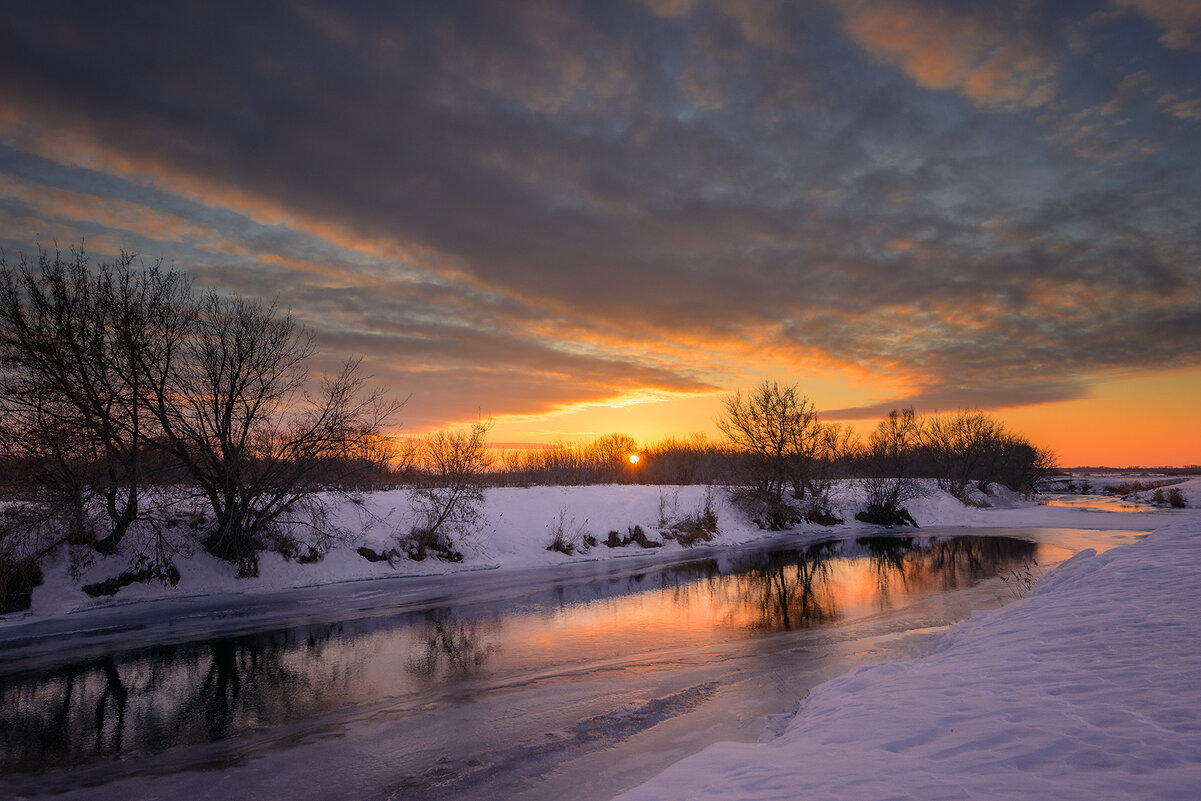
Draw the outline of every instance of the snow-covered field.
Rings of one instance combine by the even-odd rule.
[[[782,736],[763,745],[720,743],[682,762],[621,798],[626,801],[641,799],[1134,799],[1197,799],[1201,794],[1201,514],[1192,512],[1136,543],[1100,554],[1083,551],[1043,580],[1030,595],[998,610],[979,614],[950,630],[933,655],[911,662],[863,667],[814,689]],[[1195,506],[1199,480],[1182,485]]]
[[[611,530],[625,535],[632,526],[641,526],[654,541],[664,522],[701,511],[707,488],[697,486],[667,487],[632,485],[570,487],[498,488],[487,491],[481,530],[455,541],[465,560],[453,564],[433,559],[417,562],[406,559],[371,563],[355,550],[363,545],[381,553],[398,546],[398,538],[410,530],[416,519],[404,491],[366,494],[360,504],[344,503],[333,514],[348,535],[316,564],[302,564],[268,552],[260,556],[260,577],[240,580],[233,565],[214,559],[193,545],[172,556],[182,575],[179,585],[134,584],[109,597],[91,598],[79,588],[85,584],[109,579],[130,567],[127,555],[99,559],[81,571],[73,571],[66,553],[58,553],[42,564],[46,582],[34,590],[31,610],[0,617],[0,627],[100,607],[165,598],[229,594],[244,595],[277,590],[389,576],[426,575],[465,570],[524,568],[588,560],[620,558],[651,553],[635,544],[613,549],[600,545],[570,556],[546,550],[554,528],[562,527],[578,544],[586,533],[603,540]],[[927,495],[907,505],[921,527],[940,526],[1152,529],[1177,519],[1178,513],[1151,511],[1137,515],[1137,522],[1109,512],[1041,506],[1000,489],[988,499],[989,508],[968,507],[932,486]],[[713,545],[743,544],[776,534],[759,529],[742,511],[731,506],[722,490],[713,490],[719,530]],[[873,529],[852,518],[861,504],[854,487],[846,484],[834,492],[835,509],[848,522],[832,528],[806,524],[796,531],[798,538],[824,538]],[[1201,507],[1201,478],[1181,483],[1190,507]],[[655,553],[678,558],[683,546],[669,540]]]

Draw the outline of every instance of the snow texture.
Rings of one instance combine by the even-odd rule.
[[[1201,515],[1193,513],[1133,544],[1098,554],[1085,550],[1051,573],[1025,598],[952,627],[933,655],[911,662],[861,667],[814,690],[781,737],[764,744],[717,743],[621,797],[623,801],[678,799],[925,799],[1198,799],[1201,790]],[[1190,502],[1197,502],[1198,481],[1188,486]]]

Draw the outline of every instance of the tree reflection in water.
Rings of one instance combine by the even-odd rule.
[[[793,550],[768,552],[765,559],[760,559],[738,571],[739,594],[742,605],[755,615],[749,627],[756,630],[781,631],[810,626],[833,620],[837,615],[836,597],[829,585],[830,559],[836,543],[823,541],[801,551]]]
[[[742,566],[735,578],[744,612],[755,612],[747,628],[769,631],[784,631],[831,622],[842,617],[841,607],[853,600],[862,601],[863,588],[856,585],[856,570],[869,570],[873,582],[872,601],[876,608],[890,608],[897,596],[952,590],[1033,562],[1037,548],[1036,543],[1003,537],[957,537],[921,543],[913,537],[862,537],[853,543],[826,541],[801,550],[773,551]],[[832,566],[840,565],[837,577]]]
[[[340,693],[336,674],[312,670],[305,652],[320,651],[340,628],[337,624],[321,627],[325,631],[308,631],[299,643],[295,629],[154,649],[64,667],[50,676],[0,676],[0,771],[32,771],[46,764],[75,764],[96,757],[131,752],[153,752],[174,746],[222,739],[240,730],[306,715],[321,707],[323,698]]]
[[[685,648],[718,630],[780,632],[810,627],[892,606],[899,598],[966,586],[1033,561],[1037,545],[1003,537],[903,538],[865,537],[853,542],[830,540],[799,549],[751,552],[584,581],[571,581],[510,601],[471,607],[450,607],[140,649],[35,672],[0,675],[0,773],[31,772],[79,764],[98,757],[153,752],[228,738],[362,704],[413,697],[483,673],[586,660],[597,654],[676,643]],[[628,628],[603,621],[634,621]]]
[[[408,663],[409,670],[418,677],[429,680],[443,680],[449,677],[463,678],[479,670],[492,655],[500,650],[499,635],[502,624],[499,618],[481,621],[458,617],[449,610],[441,608],[425,612],[425,626],[418,651]],[[484,638],[491,634],[491,640]]]

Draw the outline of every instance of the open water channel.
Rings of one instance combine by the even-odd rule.
[[[365,582],[255,597],[143,604],[0,636],[0,797],[239,799],[609,798],[714,741],[768,739],[780,730],[810,688],[857,665],[915,657],[929,651],[942,630],[977,609],[996,606],[1019,595],[1023,581],[1090,544],[1112,545],[1130,537],[1072,532],[1066,548],[1046,531],[1002,530],[993,536],[921,531],[917,537],[869,537],[798,545],[785,539],[754,547],[698,550],[667,563],[638,557],[542,569]]]

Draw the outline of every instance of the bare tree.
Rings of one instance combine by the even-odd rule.
[[[920,438],[921,429],[913,408],[894,410],[880,422],[870,436],[863,458],[864,477],[860,480],[867,499],[867,509],[855,516],[860,521],[889,526],[899,524],[917,525],[903,504],[921,495],[921,485],[912,477],[913,455]]]
[[[862,446],[853,428],[848,425],[832,423],[821,425],[816,434],[808,480],[810,489],[809,500],[803,513],[807,522],[828,525],[834,525],[844,521],[835,515],[832,505],[830,495],[835,479],[848,474],[849,470],[848,462],[859,454]]]
[[[1026,494],[1034,493],[1038,486],[1056,467],[1056,457],[1051,451],[1034,446],[1023,437],[1011,434],[1004,437],[1001,442],[997,471],[997,480],[1012,490]]]
[[[478,526],[484,497],[484,474],[492,462],[485,437],[492,426],[490,422],[478,421],[464,431],[439,431],[426,436],[419,448],[420,478],[411,491],[411,497],[421,517],[421,522],[408,535],[404,544],[410,557],[414,559],[424,559],[429,551],[448,561],[460,561],[464,556],[454,548],[454,537],[469,532]]]
[[[782,385],[778,381],[766,380],[745,396],[739,391],[723,399],[723,412],[716,422],[719,428],[743,459],[739,494],[746,500],[763,505],[770,528],[784,528],[796,522],[797,515],[783,500],[784,491],[791,486],[794,498],[803,498],[806,490],[811,489],[813,462],[822,446],[821,428],[813,404],[799,392],[796,384]]]
[[[12,468],[38,488],[40,501],[26,506],[26,524],[56,523],[68,542],[89,545],[100,553],[113,554],[132,524],[144,516],[143,491],[146,480],[146,443],[155,433],[154,421],[145,415],[141,401],[149,382],[143,364],[170,365],[178,338],[182,302],[188,291],[185,278],[156,264],[138,269],[129,253],[92,268],[82,248],[65,253],[40,252],[36,266],[23,260],[13,268],[0,258],[0,449]]]
[[[939,488],[947,491],[962,501],[966,500],[968,486],[975,480],[984,489],[995,479],[1003,449],[1003,442],[1007,434],[999,421],[981,412],[959,411],[951,414],[934,415],[925,420],[921,428],[920,445],[929,460]]]
[[[319,391],[309,394],[307,362],[314,352],[313,335],[271,304],[209,292],[198,301],[181,357],[155,371],[155,365],[146,365],[155,379],[150,406],[162,430],[166,447],[200,488],[216,519],[203,545],[212,555],[239,563],[243,576],[257,573],[257,550],[272,547],[291,553],[304,544],[312,557],[327,546],[331,532],[322,519],[326,504],[320,493],[339,490],[353,467],[386,458],[387,443],[381,430],[403,403],[388,402],[380,391],[368,391],[357,362],[349,362],[337,376],[323,378]]]

